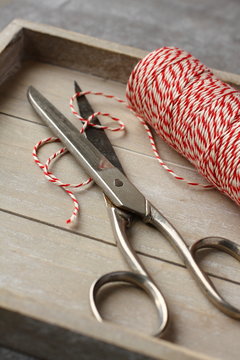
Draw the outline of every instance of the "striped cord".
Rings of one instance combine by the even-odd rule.
[[[70,99],[70,108],[73,115],[81,122],[80,133],[84,132],[87,126],[91,126],[115,132],[125,130],[125,125],[121,120],[109,113],[95,112],[86,119],[81,117],[74,107],[74,101],[81,95],[94,95],[112,99],[123,105],[133,113],[143,126],[147,134],[155,157],[161,166],[174,178],[196,188],[209,189],[215,187],[232,198],[236,203],[240,205],[240,128],[239,124],[240,114],[240,93],[229,85],[218,80],[207,67],[188,53],[177,48],[164,47],[156,50],[149,54],[137,64],[130,76],[127,86],[126,94],[127,102],[117,97],[99,92],[88,91],[75,93]],[[45,164],[41,163],[37,153],[42,146],[52,142],[60,142],[58,138],[50,137],[38,142],[34,147],[32,154],[35,162],[43,172],[47,180],[63,189],[70,197],[74,206],[71,217],[65,222],[69,224],[75,224],[79,213],[79,203],[73,191],[81,189],[92,182],[90,178],[78,184],[62,183],[49,169],[52,161],[67,153],[66,148],[61,148],[47,159]],[[189,160],[208,181],[208,185],[191,181],[175,173],[160,157],[150,126],[172,147]],[[100,115],[109,118],[119,126],[94,125],[91,120]]]

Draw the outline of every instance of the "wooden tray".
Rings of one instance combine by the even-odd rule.
[[[171,247],[155,230],[137,222],[132,232],[133,244],[164,294],[170,309],[171,325],[165,339],[156,339],[144,334],[150,333],[155,323],[154,309],[148,299],[135,289],[125,287],[108,296],[102,306],[102,313],[109,320],[101,324],[94,319],[89,308],[88,294],[91,283],[100,275],[109,271],[127,268],[116,247],[100,190],[96,186],[78,195],[82,212],[77,227],[72,229],[68,228],[65,221],[71,213],[72,203],[60,189],[47,182],[33,162],[31,152],[37,141],[50,135],[50,131],[33,112],[26,98],[27,87],[32,84],[45,94],[63,112],[75,122],[69,111],[68,102],[73,92],[73,80],[77,80],[83,89],[101,91],[124,98],[126,82],[133,67],[146,52],[44,25],[40,25],[21,20],[14,20],[0,35],[0,111],[1,179],[2,189],[0,197],[1,238],[0,265],[0,344],[46,359],[206,359],[215,358],[238,359],[240,348],[239,342],[240,330],[239,323],[223,315],[210,304],[199,290]],[[99,97],[91,97],[95,110],[111,111],[125,121],[127,128],[126,135],[113,134],[109,135],[130,179],[169,219],[179,230],[189,244],[201,237],[212,235],[225,236],[239,243],[239,208],[229,199],[217,191],[196,191],[178,183],[162,170],[154,159],[144,131],[136,119],[125,109],[118,104]],[[202,259],[202,263],[219,289],[231,302],[239,305],[239,264],[223,254],[213,253]],[[189,163],[157,138],[158,146],[164,159],[182,175],[194,180],[199,177]],[[76,182],[86,177],[69,154],[53,165],[54,172],[67,181]],[[216,71],[219,77],[235,85],[240,86],[240,76]],[[40,153],[42,159],[46,159],[57,146],[48,144]]]

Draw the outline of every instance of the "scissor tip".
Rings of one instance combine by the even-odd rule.
[[[35,88],[31,85],[30,85],[27,90],[28,93],[32,91],[32,89],[33,89]]]
[[[74,82],[75,92],[81,92],[82,91],[79,85],[75,79]]]
[[[35,90],[36,89],[32,86],[29,86],[27,90],[27,96],[28,100],[31,100],[31,96],[32,94]]]

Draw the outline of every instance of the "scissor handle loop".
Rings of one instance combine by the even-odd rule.
[[[223,252],[227,253],[239,261],[240,261],[240,246],[236,243],[228,239],[221,237],[207,237],[197,241],[191,245],[190,250],[193,256],[195,256],[196,252],[203,249],[209,249],[211,248],[219,250]]]
[[[195,242],[189,249],[196,262],[196,256],[199,251],[206,249],[216,249],[228,254],[236,259],[240,262],[240,246],[236,243],[228,239],[220,237],[206,237]],[[217,308],[223,312],[227,315],[233,318],[240,320],[240,309],[237,308],[224,299],[222,297],[218,292],[207,274],[204,271],[204,275],[209,284],[209,288],[206,294],[211,301],[211,302],[215,304]]]
[[[164,299],[161,293],[156,286],[150,279],[150,278],[144,275],[127,271],[116,271],[105,274],[96,280],[92,285],[90,291],[90,303],[92,311],[94,315],[99,322],[102,322],[103,320],[98,309],[98,295],[102,287],[107,284],[117,283],[115,282],[121,283],[121,282],[136,286],[144,291],[151,298],[155,305],[157,312],[159,321],[159,325],[155,332],[151,335],[156,336],[162,335],[167,325],[168,320],[166,304]]]
[[[181,236],[171,224],[155,207],[148,202],[148,217],[146,217],[145,221],[155,226],[170,242],[184,262],[186,266],[192,274],[203,292],[214,305],[220,310],[227,315],[240,321],[240,310],[225,300],[218,292],[207,274],[199,266],[195,258],[196,252],[201,249],[211,248],[215,248],[225,252],[236,258],[236,259],[240,261],[240,246],[232,241],[223,238],[215,237],[210,237],[199,240],[189,248],[186,244]]]

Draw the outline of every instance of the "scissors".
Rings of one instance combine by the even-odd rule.
[[[225,300],[218,292],[207,275],[199,266],[196,259],[196,254],[199,250],[213,248],[227,253],[240,261],[240,245],[224,238],[218,237],[208,237],[199,240],[189,247],[175,228],[145,197],[128,179],[107,136],[103,130],[99,130],[92,127],[87,128],[85,132],[81,134],[78,129],[45,98],[41,93],[31,86],[28,90],[28,100],[38,114],[76,159],[80,165],[102,190],[104,194],[105,201],[117,246],[131,269],[131,271],[118,271],[107,273],[96,280],[92,285],[90,291],[90,303],[92,311],[98,321],[103,321],[98,308],[98,293],[104,285],[118,282],[122,282],[137,286],[143,290],[149,295],[156,307],[159,323],[152,336],[159,336],[163,334],[167,327],[169,317],[167,304],[160,290],[136,254],[128,238],[127,230],[131,225],[134,218],[139,218],[147,224],[153,225],[171,243],[186,266],[193,276],[203,292],[217,308],[230,317],[240,320],[240,310]],[[78,102],[81,116],[86,119],[94,112],[85,96],[80,96]],[[81,91],[77,83],[75,83],[75,91]],[[95,117],[94,122],[100,125],[100,120]]]

